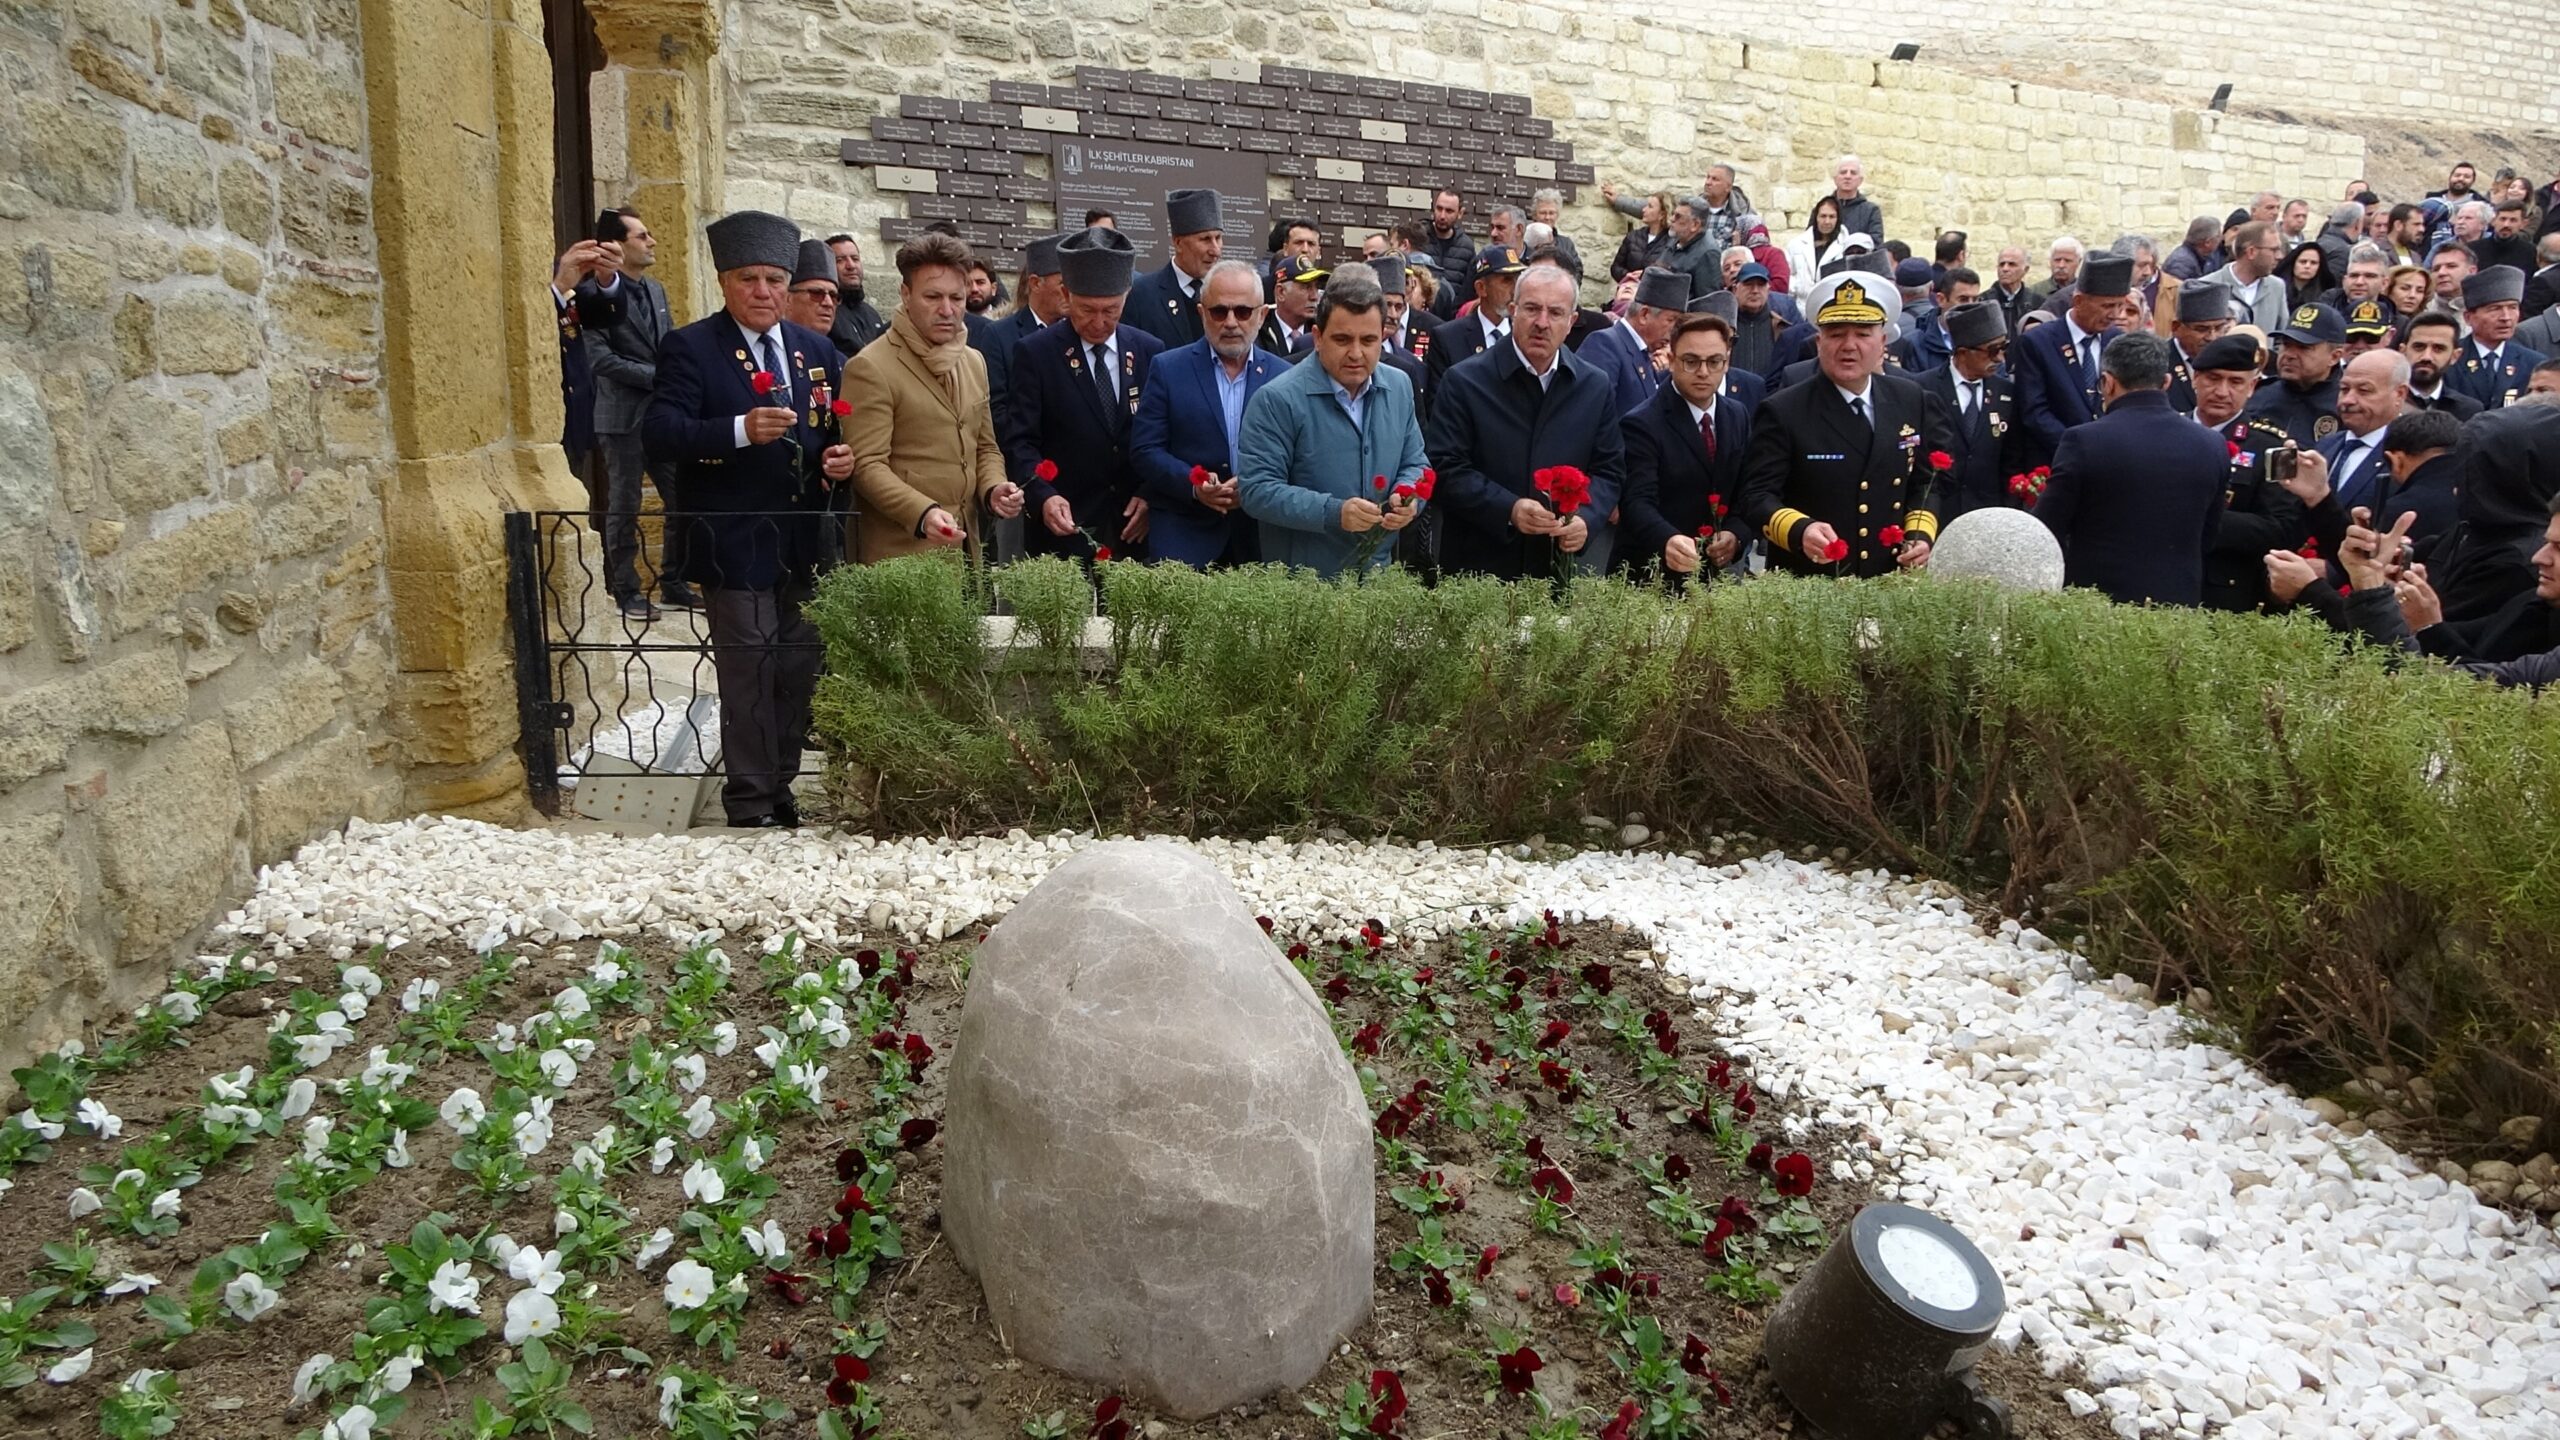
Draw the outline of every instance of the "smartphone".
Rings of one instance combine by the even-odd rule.
[[[2266,452],[2268,478],[2280,484],[2295,478],[2298,472],[2300,451],[2296,445],[2289,444]]]

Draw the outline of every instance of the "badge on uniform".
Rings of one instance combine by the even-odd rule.
[[[1820,453],[1816,454],[1808,454],[1802,457],[1805,462],[1822,462],[1826,461],[1837,462],[1846,461],[1848,457],[1843,453]]]
[[[2336,417],[2324,415],[2317,418],[2314,423],[2313,428],[2315,439],[2324,439],[2336,432],[2339,427],[2339,422]]]

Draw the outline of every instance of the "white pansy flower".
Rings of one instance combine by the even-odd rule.
[[[303,1154],[307,1161],[320,1161],[325,1155],[334,1127],[334,1121],[331,1117],[315,1116],[307,1120],[303,1135]]]
[[[225,1308],[241,1322],[252,1322],[276,1307],[280,1300],[278,1292],[263,1281],[256,1273],[243,1271],[226,1285],[223,1292]]]
[[[327,1035],[322,1033],[312,1033],[296,1037],[294,1044],[297,1063],[307,1068],[325,1063],[334,1052],[335,1045]]]
[[[572,1150],[569,1166],[600,1180],[604,1173],[604,1161],[602,1155],[590,1143],[581,1143]]]
[[[780,1078],[785,1085],[804,1094],[812,1104],[822,1103],[823,1085],[831,1070],[826,1066],[811,1066],[797,1061],[784,1065]]]
[[[121,1384],[122,1389],[139,1394],[145,1392],[157,1378],[169,1374],[170,1371],[145,1368],[130,1373]]]
[[[705,1082],[707,1075],[707,1066],[703,1056],[693,1053],[687,1053],[677,1058],[670,1067],[673,1077],[681,1088],[689,1093],[698,1092]]]
[[[44,1140],[48,1142],[59,1140],[64,1133],[65,1126],[61,1122],[47,1121],[30,1108],[21,1110],[15,1119],[25,1128],[35,1132]]]
[[[592,1004],[585,991],[575,986],[563,988],[553,999],[553,1008],[562,1019],[573,1021],[583,1018],[591,1012]]]
[[[841,1049],[849,1045],[853,1037],[852,1032],[840,1010],[830,1005],[830,1012],[819,1021],[818,1032],[831,1048]]]
[[[368,998],[362,993],[357,991],[349,991],[339,996],[338,1009],[349,1023],[363,1020],[369,1012]]]
[[[676,1148],[674,1140],[670,1137],[661,1136],[653,1143],[650,1153],[650,1168],[653,1173],[662,1173],[675,1156]]]
[[[507,1263],[508,1274],[546,1294],[556,1292],[565,1279],[561,1261],[562,1252],[557,1249],[546,1251],[534,1246],[522,1246],[515,1249]]]
[[[377,1415],[371,1407],[363,1404],[357,1404],[329,1422],[322,1432],[321,1440],[371,1440]]]
[[[713,1038],[712,1053],[716,1056],[726,1056],[734,1051],[738,1043],[738,1031],[733,1021],[722,1020],[713,1027],[711,1033]]]
[[[69,1218],[76,1220],[98,1211],[103,1206],[100,1197],[87,1186],[72,1189],[68,1197],[68,1208]]]
[[[572,1212],[564,1208],[556,1210],[553,1222],[555,1237],[573,1234],[580,1228],[579,1218]]]
[[[495,1026],[492,1035],[492,1047],[499,1053],[511,1053],[516,1047],[519,1032],[513,1024],[501,1022]]]
[[[398,1088],[415,1074],[415,1066],[392,1060],[387,1047],[377,1046],[369,1051],[368,1063],[360,1078],[362,1084],[374,1087]]]
[[[663,1292],[665,1301],[671,1309],[686,1310],[698,1308],[708,1301],[716,1286],[716,1277],[708,1267],[692,1259],[682,1259],[669,1266]]]
[[[161,996],[158,1002],[159,1008],[181,1024],[192,1024],[201,1016],[201,1004],[195,993],[184,991],[172,991]]]
[[[399,1169],[410,1168],[413,1162],[408,1147],[408,1132],[404,1129],[396,1129],[384,1155],[384,1163],[388,1168]]]
[[[644,1243],[634,1259],[635,1268],[643,1269],[669,1250],[673,1238],[671,1229],[661,1226]]]
[[[208,1078],[208,1086],[219,1100],[237,1102],[246,1099],[248,1087],[254,1078],[254,1068],[244,1065],[239,1071],[229,1074],[218,1073]]]
[[[150,1213],[152,1218],[161,1219],[173,1217],[180,1213],[181,1205],[181,1192],[176,1188],[169,1188],[156,1194],[151,1203]]]
[[[552,1116],[554,1101],[549,1097],[534,1097],[529,1102],[529,1110],[518,1112],[513,1118],[515,1144],[520,1152],[527,1156],[538,1154],[546,1147],[553,1132]]]
[[[600,985],[610,986],[622,980],[627,972],[613,960],[601,955],[588,967],[587,974]]]
[[[750,1228],[743,1231],[742,1237],[750,1249],[770,1266],[777,1265],[789,1256],[789,1243],[777,1223],[772,1218],[766,1218],[760,1228]]]
[[[313,1396],[315,1383],[323,1372],[334,1363],[334,1357],[326,1352],[310,1356],[299,1368],[293,1378],[291,1403],[298,1406],[307,1402]]]
[[[507,1303],[504,1338],[508,1344],[521,1344],[525,1339],[547,1336],[559,1329],[560,1313],[556,1302],[550,1294],[532,1288],[517,1292]]]
[[[410,981],[401,995],[400,1006],[405,1013],[416,1013],[435,1001],[442,988],[439,981],[431,978],[419,977]]]
[[[404,1354],[385,1361],[375,1379],[385,1393],[395,1394],[404,1391],[412,1381],[414,1371],[422,1361],[422,1352],[414,1347]]]
[[[349,990],[357,991],[368,997],[379,997],[383,988],[383,982],[370,967],[362,965],[349,966],[341,972],[340,983]]]
[[[581,1036],[571,1036],[561,1040],[559,1047],[581,1064],[585,1063],[594,1055],[595,1043],[593,1039]]]
[[[317,1097],[317,1085],[308,1075],[294,1078],[289,1086],[286,1097],[277,1109],[279,1117],[287,1120],[301,1118],[310,1110]]]
[[[659,1415],[662,1426],[673,1431],[677,1422],[681,1402],[682,1382],[678,1377],[666,1376],[659,1382]]]
[[[746,1170],[752,1173],[761,1169],[767,1158],[767,1153],[763,1144],[751,1135],[741,1141],[741,1162]]]
[[[484,1243],[494,1265],[511,1273],[517,1255],[521,1253],[522,1247],[505,1232],[496,1232],[489,1236]]]
[[[103,1289],[102,1294],[112,1297],[128,1294],[148,1294],[163,1282],[154,1273],[122,1272],[118,1278]]]
[[[725,1197],[725,1182],[717,1169],[703,1161],[697,1160],[683,1174],[682,1187],[686,1196],[704,1205],[718,1205]]]
[[[689,1137],[698,1140],[708,1135],[718,1122],[711,1098],[707,1094],[698,1097],[683,1113]]]
[[[203,1119],[212,1124],[242,1128],[256,1128],[261,1122],[261,1113],[253,1107],[227,1104],[211,1104],[203,1108]]]
[[[769,1071],[774,1070],[780,1063],[782,1052],[780,1040],[770,1037],[753,1048],[751,1054]]]
[[[456,1258],[444,1261],[430,1280],[429,1286],[431,1310],[450,1310],[463,1313],[478,1314],[481,1281],[472,1274],[470,1263],[464,1259]]]
[[[466,1137],[474,1134],[486,1117],[485,1106],[477,1091],[469,1087],[455,1089],[441,1105],[439,1113],[444,1122],[458,1134]]]
[[[94,1347],[88,1347],[59,1361],[46,1372],[45,1377],[48,1382],[57,1385],[68,1384],[81,1378],[88,1373],[94,1362]]]
[[[539,1058],[538,1065],[546,1081],[556,1088],[565,1088],[574,1082],[578,1072],[577,1063],[562,1049],[555,1048],[543,1051]]]
[[[123,1120],[109,1111],[105,1105],[94,1097],[84,1097],[75,1108],[75,1117],[101,1139],[117,1139],[123,1128]]]
[[[149,1178],[141,1169],[128,1167],[115,1173],[110,1183],[110,1189],[121,1191],[127,1188],[128,1182],[138,1186]]]

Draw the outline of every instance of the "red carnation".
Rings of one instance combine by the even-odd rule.
[[[1373,1408],[1369,1429],[1374,1434],[1387,1437],[1394,1434],[1409,1404],[1399,1374],[1390,1370],[1374,1370],[1370,1378],[1369,1393]]]
[[[2229,457],[2235,461],[2243,454],[2243,447],[2236,441],[2227,441]]]
[[[832,401],[830,405],[831,413],[840,418],[846,417],[850,415],[852,408],[849,401],[840,398]]]
[[[758,396],[768,396],[775,389],[777,382],[776,377],[769,372],[759,370],[751,376],[751,387]]]
[[[1934,470],[1942,471],[1952,469],[1954,462],[1952,456],[1945,451],[1933,450],[1927,455],[1927,464]]]
[[[1398,500],[1408,500],[1416,497],[1418,492],[1416,486],[1410,483],[1403,483],[1394,487],[1393,494]]]
[[[1809,1194],[1814,1185],[1814,1166],[1809,1157],[1799,1151],[1779,1158],[1773,1163],[1776,1187],[1782,1196],[1801,1197]]]
[[[1424,467],[1415,486],[1416,495],[1427,501],[1432,498],[1436,488],[1436,471],[1429,467]]]
[[[1888,548],[1898,547],[1905,541],[1905,530],[1897,525],[1886,525],[1879,530],[1877,537],[1880,544]]]
[[[1543,1368],[1543,1361],[1534,1349],[1524,1343],[1513,1352],[1495,1356],[1500,1386],[1506,1395],[1526,1395],[1534,1389],[1534,1375]]]
[[[1108,562],[1113,559],[1113,552],[1109,546],[1101,546],[1096,549],[1094,558],[1098,562]]]
[[[1216,477],[1205,467],[1194,465],[1189,472],[1189,482],[1194,488],[1207,486],[1216,482]]]
[[[1058,468],[1052,459],[1042,458],[1033,467],[1033,477],[1044,482],[1054,482],[1058,476]]]
[[[1847,559],[1850,553],[1850,547],[1846,541],[1835,538],[1825,549],[1823,557],[1828,562],[1836,563]]]
[[[1389,482],[1386,476],[1381,474],[1373,477],[1373,489],[1379,491],[1386,491],[1389,487]]]

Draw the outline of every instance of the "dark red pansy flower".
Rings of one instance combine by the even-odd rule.
[[[1693,1174],[1691,1165],[1682,1154],[1673,1151],[1665,1160],[1663,1172],[1666,1180],[1674,1184],[1684,1182]]]
[[[866,1362],[859,1356],[844,1354],[833,1358],[827,1392],[831,1403],[841,1406],[853,1404],[858,1397],[854,1388],[869,1380],[871,1372]]]
[[[1826,547],[1823,558],[1828,562],[1837,563],[1848,558],[1851,546],[1844,540],[1836,538]]]
[[[1597,962],[1584,965],[1581,969],[1580,977],[1587,986],[1604,995],[1612,993],[1614,985],[1611,967]]]
[[[817,1258],[831,1258],[843,1255],[849,1250],[850,1238],[848,1226],[840,1222],[831,1227],[811,1227],[807,1232],[807,1254]]]
[[[1353,1049],[1362,1055],[1375,1056],[1379,1053],[1383,1027],[1381,1023],[1373,1021],[1361,1027],[1355,1034],[1352,1041]]]
[[[1528,1183],[1533,1194],[1560,1204],[1571,1204],[1576,1192],[1572,1180],[1557,1166],[1549,1164],[1532,1173]]]
[[[853,1212],[873,1213],[873,1208],[860,1184],[849,1184],[833,1208],[835,1213],[841,1217],[849,1217]]]
[[[1490,1041],[1479,1039],[1475,1042],[1476,1050],[1476,1057],[1480,1063],[1491,1064],[1497,1059],[1495,1050]]]
[[[1700,1107],[1688,1111],[1686,1118],[1688,1123],[1697,1130],[1712,1133],[1716,1127],[1713,1113],[1710,1107]]]
[[[1400,1139],[1409,1132],[1413,1117],[1399,1104],[1392,1104],[1379,1113],[1373,1123],[1376,1133],[1386,1139]]]
[[[1501,1253],[1501,1247],[1497,1244],[1486,1244],[1479,1253],[1476,1269],[1476,1278],[1480,1282],[1488,1278]]]
[[[1436,967],[1424,966],[1415,971],[1413,977],[1418,986],[1427,987],[1431,984],[1436,975]]]
[[[1393,1435],[1408,1407],[1404,1386],[1397,1372],[1381,1369],[1372,1371],[1368,1390],[1373,1407],[1369,1429],[1374,1434],[1384,1436]]]
[[[911,1151],[919,1149],[933,1140],[938,1132],[938,1122],[928,1117],[913,1117],[902,1123],[899,1132],[899,1142],[903,1148]]]
[[[1630,1277],[1629,1288],[1632,1293],[1648,1298],[1660,1298],[1662,1278],[1658,1272],[1640,1271],[1635,1273]]]
[[[1541,1037],[1536,1043],[1535,1048],[1542,1051],[1557,1048],[1569,1035],[1572,1028],[1570,1023],[1562,1020],[1555,1020],[1548,1023]]]
[[[1435,1268],[1426,1271],[1424,1279],[1428,1301],[1434,1307],[1447,1307],[1453,1305],[1454,1297],[1452,1286],[1445,1272]]]
[[[1634,1433],[1634,1427],[1641,1414],[1638,1404],[1633,1400],[1625,1400],[1612,1419],[1598,1433],[1597,1440],[1630,1440]]]
[[[1275,932],[1275,923],[1270,916],[1256,916],[1257,924],[1267,936]]]
[[[1125,1402],[1114,1394],[1097,1403],[1092,1424],[1088,1432],[1090,1440],[1126,1440],[1131,1433],[1131,1423],[1121,1415]]]
[[[867,1156],[859,1148],[847,1147],[837,1156],[836,1169],[839,1181],[850,1182],[858,1178],[868,1166]]]
[[[1556,1303],[1563,1308],[1578,1308],[1581,1301],[1581,1295],[1577,1288],[1569,1283],[1559,1283],[1553,1287],[1552,1294]]]
[[[1756,1114],[1756,1099],[1748,1082],[1742,1082],[1735,1089],[1731,1102],[1733,1110],[1737,1115],[1746,1120],[1753,1118]]]
[[[1624,1107],[1616,1107],[1614,1113],[1614,1120],[1619,1129],[1632,1129],[1634,1124],[1632,1118]]]
[[[869,1041],[870,1047],[876,1050],[889,1051],[898,1050],[901,1038],[895,1030],[884,1029],[874,1034]]]
[[[855,957],[858,973],[863,977],[867,978],[877,974],[881,966],[881,956],[876,949],[865,948],[858,951]]]
[[[1703,1378],[1708,1372],[1709,1347],[1705,1341],[1693,1332],[1686,1334],[1679,1363],[1682,1369],[1692,1375]]]
[[[1336,975],[1328,980],[1323,987],[1323,992],[1329,1001],[1338,1004],[1346,1002],[1350,993],[1350,982],[1347,976]]]
[[[1724,1259],[1724,1244],[1735,1235],[1736,1229],[1729,1219],[1720,1216],[1703,1242],[1702,1248],[1707,1256],[1714,1259]]]
[[[1903,527],[1896,525],[1887,525],[1879,529],[1877,536],[1879,543],[1887,548],[1899,547],[1904,541],[1906,537]]]
[[[903,1038],[902,1052],[914,1075],[920,1076],[936,1053],[920,1034],[910,1033]]]
[[[1665,1055],[1677,1055],[1680,1043],[1676,1031],[1667,1027],[1654,1033],[1656,1047],[1659,1052]]]
[[[775,389],[777,382],[776,377],[770,372],[759,370],[751,376],[751,388],[755,394],[761,396],[768,395]]]
[[[1310,952],[1308,945],[1304,942],[1292,942],[1285,953],[1287,958],[1294,962],[1305,958]]]
[[[1599,1268],[1593,1272],[1592,1278],[1595,1284],[1614,1290],[1623,1290],[1627,1288],[1628,1274],[1620,1267],[1612,1265]]]
[[[1543,1368],[1543,1361],[1534,1349],[1524,1343],[1513,1352],[1496,1356],[1500,1387],[1506,1395],[1526,1395],[1534,1389],[1534,1375]]]
[[[1728,1195],[1719,1208],[1719,1219],[1730,1221],[1738,1233],[1748,1234],[1757,1230],[1759,1223],[1751,1211],[1749,1205],[1738,1196]]]
[[[792,1342],[786,1337],[778,1337],[768,1344],[767,1351],[770,1358],[779,1359],[787,1358],[792,1350]]]
[[[805,1305],[809,1298],[808,1277],[769,1268],[764,1272],[763,1283],[787,1304],[796,1307]]]
[[[1560,1093],[1571,1094],[1578,1084],[1576,1078],[1570,1067],[1551,1060],[1541,1060],[1538,1064],[1538,1072],[1543,1083]]]
[[[1044,482],[1054,481],[1058,475],[1058,468],[1052,459],[1043,458],[1036,462],[1033,471],[1034,478]]]
[[[1526,984],[1530,978],[1525,968],[1515,966],[1506,970],[1502,978],[1503,985],[1516,989]]]
[[[1773,1146],[1765,1141],[1752,1146],[1746,1156],[1746,1168],[1754,1171],[1769,1172],[1774,1155]]]
[[[1708,1070],[1708,1078],[1717,1088],[1729,1090],[1732,1086],[1730,1059],[1718,1058],[1710,1063]]]
[[[1777,1189],[1782,1196],[1797,1197],[1809,1195],[1814,1183],[1814,1166],[1810,1158],[1800,1151],[1778,1158],[1774,1166],[1774,1176]]]
[[[1527,1139],[1523,1146],[1523,1153],[1532,1159],[1545,1164],[1549,1159],[1541,1136],[1532,1136]]]

